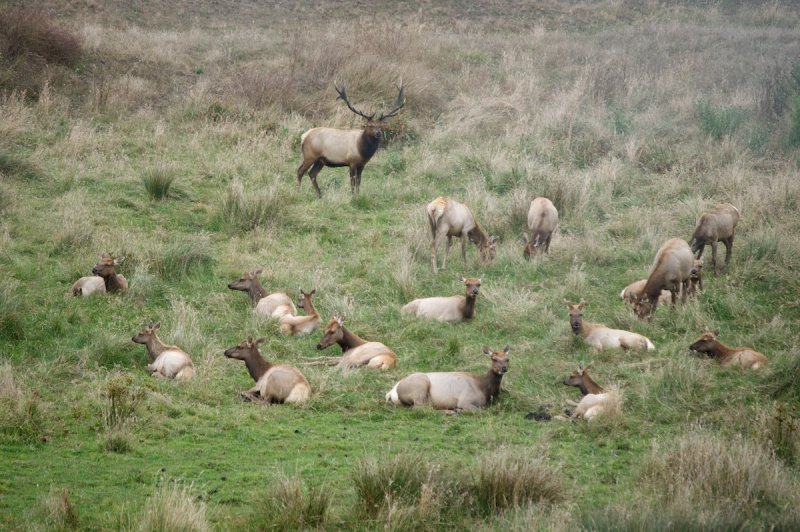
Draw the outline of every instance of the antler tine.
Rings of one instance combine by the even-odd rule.
[[[394,109],[388,113],[382,114],[380,119],[385,119],[393,116],[404,106],[406,101],[404,91],[404,87],[401,79],[401,83],[398,87],[399,92],[394,104]]]
[[[368,120],[370,120],[374,115],[367,116],[367,115],[353,107],[346,94],[345,84],[335,85],[335,89],[339,95],[339,99],[342,99],[346,104],[349,109],[356,114]]]

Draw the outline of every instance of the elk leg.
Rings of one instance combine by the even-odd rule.
[[[545,240],[544,249],[545,254],[549,253],[549,249],[551,238],[549,235]]]
[[[301,184],[302,178],[306,172],[314,163],[313,161],[304,159],[297,171],[297,187],[299,188]]]
[[[442,240],[445,236],[447,232],[447,228],[445,227],[443,228],[439,227],[436,232],[432,242],[432,267],[433,273],[437,273],[437,252]],[[445,267],[446,259],[445,255],[445,259],[442,265],[442,269]]]
[[[725,264],[724,266],[725,270],[729,266],[732,254],[732,248],[734,237],[733,235],[725,240],[726,250]]]
[[[318,174],[325,164],[318,160],[314,163],[309,172],[309,176],[316,191],[319,197],[321,197],[321,191],[317,183],[316,179]]]
[[[442,265],[442,269],[446,269],[446,262],[449,255],[450,249],[452,245],[452,236],[448,235],[447,237],[445,249],[445,254],[444,256]]]
[[[466,235],[462,235],[460,239],[461,241],[461,247],[462,259],[465,263],[466,265],[466,242],[467,238]]]
[[[356,175],[356,171],[357,173],[356,167],[351,166],[349,169],[350,182],[351,186],[351,192],[352,196],[357,194]]]
[[[363,170],[363,166],[361,166],[356,169],[356,194],[358,195],[360,192],[361,175]]]
[[[715,240],[711,245],[712,247],[712,265],[714,272],[715,276],[719,274],[717,267],[717,253],[718,241]]]

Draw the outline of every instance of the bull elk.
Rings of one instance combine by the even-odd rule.
[[[379,148],[382,138],[384,121],[397,113],[406,104],[403,85],[398,86],[399,92],[392,110],[375,117],[375,113],[368,115],[356,109],[348,99],[344,85],[335,87],[340,99],[343,100],[349,109],[366,120],[365,126],[361,129],[346,129],[323,127],[309,129],[301,137],[301,147],[303,160],[297,171],[297,184],[299,189],[303,177],[307,171],[319,198],[321,194],[316,178],[323,166],[334,167],[348,167],[352,194],[358,195],[363,168]]]

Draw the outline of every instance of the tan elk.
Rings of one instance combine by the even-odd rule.
[[[147,368],[151,376],[159,378],[170,378],[181,381],[188,380],[194,376],[193,364],[190,355],[176,346],[163,344],[155,332],[160,329],[161,324],[158,322],[147,325],[137,334],[132,337],[133,343],[142,344],[146,347],[149,361]]]
[[[647,279],[641,279],[630,284],[623,289],[620,294],[620,298],[627,303],[633,304],[637,298],[641,295],[644,287],[646,285]],[[667,290],[662,290],[659,299],[659,304],[669,304],[672,296],[671,292]]]
[[[761,353],[749,348],[731,348],[718,341],[719,329],[713,332],[706,330],[697,341],[690,345],[691,350],[697,352],[704,353],[714,358],[722,365],[737,365],[745,369],[757,369],[767,361],[767,357]]]
[[[654,350],[655,346],[649,339],[642,335],[624,330],[612,329],[600,323],[591,323],[583,321],[583,310],[587,302],[582,300],[577,304],[573,304],[568,301],[564,301],[568,308],[570,325],[574,334],[582,336],[585,343],[598,350],[613,348]]]
[[[679,238],[673,238],[666,241],[658,251],[646,283],[642,290],[634,301],[634,308],[636,315],[640,318],[649,318],[656,310],[662,290],[670,290],[672,303],[676,302],[678,294],[682,294],[682,298],[685,302],[690,274],[694,258],[687,242]]]
[[[307,293],[300,288],[299,291],[301,297],[298,306],[306,311],[306,316],[290,316],[292,315],[283,316],[279,321],[279,329],[285,334],[293,336],[309,334],[318,328],[321,324],[321,317],[313,304],[312,299],[317,289],[313,289]]]
[[[466,278],[459,276],[458,281],[465,284],[466,291],[464,296],[435,297],[416,299],[408,303],[401,308],[401,313],[434,319],[441,322],[456,323],[471,320],[475,315],[475,303],[481,284],[481,278]]]
[[[365,126],[361,129],[344,129],[325,127],[311,128],[301,136],[301,147],[303,160],[297,171],[297,184],[299,189],[303,177],[307,171],[318,196],[321,197],[321,192],[316,179],[319,172],[324,166],[333,167],[349,167],[351,191],[354,195],[359,193],[362,172],[364,167],[379,148],[383,133],[384,121],[397,113],[405,105],[405,97],[402,85],[398,87],[399,92],[392,110],[375,118],[375,113],[368,115],[360,111],[353,106],[347,96],[344,85],[335,87],[339,98],[343,100],[349,109],[366,120]]]
[[[260,281],[262,270],[261,269],[250,272],[245,272],[239,279],[228,284],[228,289],[246,292],[250,297],[251,301],[254,306],[254,313],[259,316],[266,318],[279,319],[285,316],[293,316],[297,314],[296,308],[291,298],[284,293],[274,293],[270,294],[262,285]]]
[[[532,255],[540,251],[548,254],[552,235],[556,229],[558,224],[558,212],[552,201],[547,198],[541,197],[537,197],[531,202],[527,216],[527,223],[530,237],[526,241],[523,255],[526,259],[530,259]]]
[[[712,245],[712,266],[716,276],[719,272],[717,260],[717,248],[719,240],[725,243],[726,249],[725,263],[722,269],[727,268],[730,262],[736,226],[740,218],[739,210],[728,202],[718,205],[709,212],[702,215],[689,242],[693,253],[697,253],[697,259],[701,259],[706,245]]]
[[[601,387],[593,380],[589,374],[589,370],[591,366],[584,367],[582,361],[576,370],[564,380],[564,385],[579,387],[583,398],[576,404],[575,408],[570,417],[575,418],[582,418],[590,421],[600,415],[607,413],[611,413],[618,409],[619,405],[618,395],[613,391],[608,391]]]
[[[699,296],[703,289],[702,278],[702,268],[704,263],[702,259],[695,259],[692,266],[688,283],[687,292],[687,298],[695,299]]]
[[[462,411],[475,411],[496,401],[499,394],[502,378],[509,368],[508,345],[501,351],[494,351],[484,346],[482,352],[491,359],[491,367],[485,375],[476,375],[464,372],[448,372],[414,373],[399,381],[386,395],[386,401],[396,405],[411,406],[430,405],[433,409],[445,410],[455,413]]]
[[[272,364],[266,361],[260,353],[258,346],[266,340],[262,338],[255,340],[250,336],[239,344],[226,350],[223,354],[228,358],[244,361],[250,375],[256,383],[251,389],[241,393],[242,400],[264,404],[303,403],[309,399],[311,392],[310,384],[304,375],[295,367],[285,364]]]
[[[378,369],[390,369],[396,367],[397,357],[395,353],[382,343],[364,340],[347,329],[344,325],[344,318],[340,316],[333,316],[324,329],[323,336],[316,347],[319,351],[325,349],[335,344],[339,345],[342,351],[341,357],[334,357],[323,361],[328,365],[336,365],[341,368],[348,369],[363,367]]]
[[[102,256],[100,260],[92,269],[93,276],[82,277],[72,285],[71,291],[74,296],[88,296],[94,293],[114,292],[123,291],[128,288],[128,283],[124,276],[117,274],[115,268],[123,263],[124,257],[115,259],[110,256]]]
[[[473,214],[467,206],[455,200],[445,197],[438,197],[426,206],[426,212],[432,236],[431,255],[433,273],[437,273],[437,253],[442,241],[446,238],[446,247],[441,269],[446,268],[446,263],[453,237],[458,237],[461,241],[462,258],[466,263],[466,239],[478,246],[481,260],[487,262],[494,260],[496,252],[496,245],[497,237],[490,237],[475,220]]]

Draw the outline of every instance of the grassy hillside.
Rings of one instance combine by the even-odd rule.
[[[497,2],[373,6],[283,2],[177,3],[169,11],[157,2],[45,3],[46,11],[0,11],[0,493],[0,529],[465,529],[796,529],[800,524],[800,214],[800,16],[791,3],[553,2],[514,6]],[[317,288],[315,303],[324,318],[343,313],[350,331],[395,349],[399,367],[383,373],[303,366],[314,392],[308,405],[266,407],[240,402],[239,393],[252,385],[244,365],[221,354],[248,336],[267,338],[261,351],[269,360],[300,364],[304,358],[338,354],[314,349],[322,332],[294,339],[281,335],[275,323],[254,318],[247,296],[225,287],[244,272],[261,268],[266,288],[291,294]],[[658,247],[670,237],[689,238],[699,216],[719,202],[732,202],[741,212],[731,268],[716,279],[706,266],[705,291],[696,303],[658,309],[652,321],[639,321],[618,298],[624,285],[646,276]],[[313,126],[359,127],[361,121],[334,97],[333,82],[344,82],[356,107],[379,111],[390,106],[402,78],[408,104],[387,126],[385,145],[365,167],[360,196],[352,199],[345,169],[324,169],[318,178],[324,197],[317,199],[307,178],[296,188],[300,134]],[[446,416],[432,410],[394,408],[383,401],[394,382],[413,371],[487,371],[482,345],[500,350],[507,343],[511,359],[499,403],[477,414]],[[424,205],[441,194],[465,201],[487,231],[500,237],[496,261],[483,265],[470,244],[465,265],[456,244],[445,271],[432,275]],[[579,392],[560,383],[581,361],[593,363],[595,381],[620,389],[622,414],[586,422],[534,422],[528,413],[562,414]],[[416,297],[463,293],[458,274],[483,278],[475,320],[451,326],[399,315],[400,305]],[[587,301],[585,319],[645,334],[658,346],[654,352],[593,351],[572,335],[563,299]],[[164,382],[147,376],[145,350],[130,338],[150,321],[162,321],[161,337],[192,354],[197,377],[189,383]],[[768,367],[749,373],[692,355],[687,348],[705,328],[720,328],[723,343],[753,347],[769,357]],[[552,198],[561,216],[549,256],[524,261],[521,241],[529,203],[536,195]],[[106,252],[126,259],[119,271],[131,282],[126,294],[74,298],[68,290]]]

